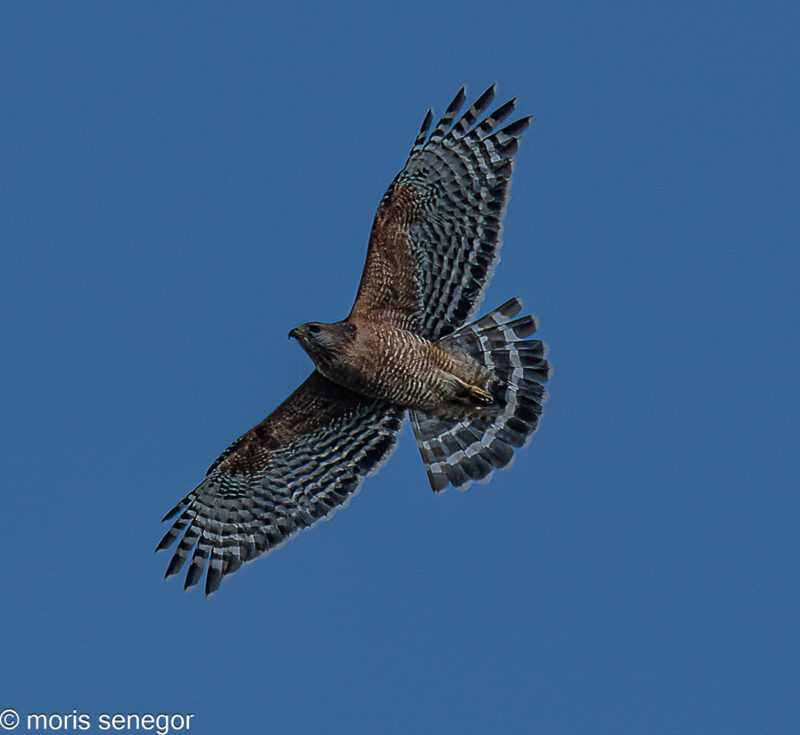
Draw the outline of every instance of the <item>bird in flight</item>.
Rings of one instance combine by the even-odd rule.
[[[307,322],[289,331],[316,365],[310,376],[264,420],[233,442],[211,466],[202,482],[163,518],[174,520],[156,549],[166,549],[178,542],[165,576],[177,574],[191,556],[183,589],[193,587],[206,571],[205,590],[208,596],[242,564],[268,552],[349,501],[367,474],[375,472],[390,455],[407,410],[432,489],[437,493],[450,484],[461,489],[506,466],[534,432],[540,417],[550,370],[542,341],[529,339],[538,326],[533,316],[518,317],[522,302],[514,298],[475,322],[469,323],[499,258],[501,223],[508,198],[513,159],[530,116],[500,127],[515,108],[516,97],[481,119],[494,98],[494,84],[458,118],[466,98],[463,87],[431,131],[432,113],[429,109],[402,171],[395,177],[380,203],[372,227],[365,265],[353,308],[347,318],[333,323]]]

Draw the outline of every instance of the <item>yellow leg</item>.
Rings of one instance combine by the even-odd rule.
[[[493,399],[490,393],[478,386],[472,385],[468,385],[468,392],[471,397],[479,403],[489,404],[493,403]]]
[[[494,400],[490,393],[483,388],[477,385],[471,384],[454,375],[450,376],[464,394],[454,399],[465,403],[476,403],[482,405],[488,405],[493,404]]]

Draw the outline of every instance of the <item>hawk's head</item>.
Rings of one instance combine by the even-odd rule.
[[[355,338],[356,326],[347,321],[341,321],[336,323],[308,322],[290,330],[288,337],[297,339],[300,344],[313,360],[317,366],[322,367],[329,365],[341,354],[341,350]]]

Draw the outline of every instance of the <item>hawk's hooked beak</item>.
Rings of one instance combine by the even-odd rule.
[[[299,335],[298,328],[294,327],[296,328],[291,329],[288,334],[288,338],[290,339],[292,338],[299,339]]]

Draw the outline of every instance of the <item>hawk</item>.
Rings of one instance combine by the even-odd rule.
[[[165,575],[177,574],[191,555],[183,589],[195,586],[206,568],[205,592],[212,595],[224,577],[347,503],[367,475],[376,471],[391,453],[407,410],[433,492],[488,479],[495,469],[505,468],[537,427],[550,371],[542,341],[529,339],[538,326],[533,316],[518,317],[522,302],[514,298],[477,321],[469,323],[499,258],[501,222],[508,198],[513,158],[530,116],[500,127],[515,107],[516,97],[480,120],[494,99],[494,84],[458,119],[466,97],[462,88],[431,132],[432,112],[428,111],[403,170],[395,177],[381,201],[373,223],[362,279],[349,317],[334,323],[308,322],[289,331],[316,365],[310,376],[265,419],[238,439],[212,464],[203,481],[163,518],[175,519],[156,550],[177,545]]]

